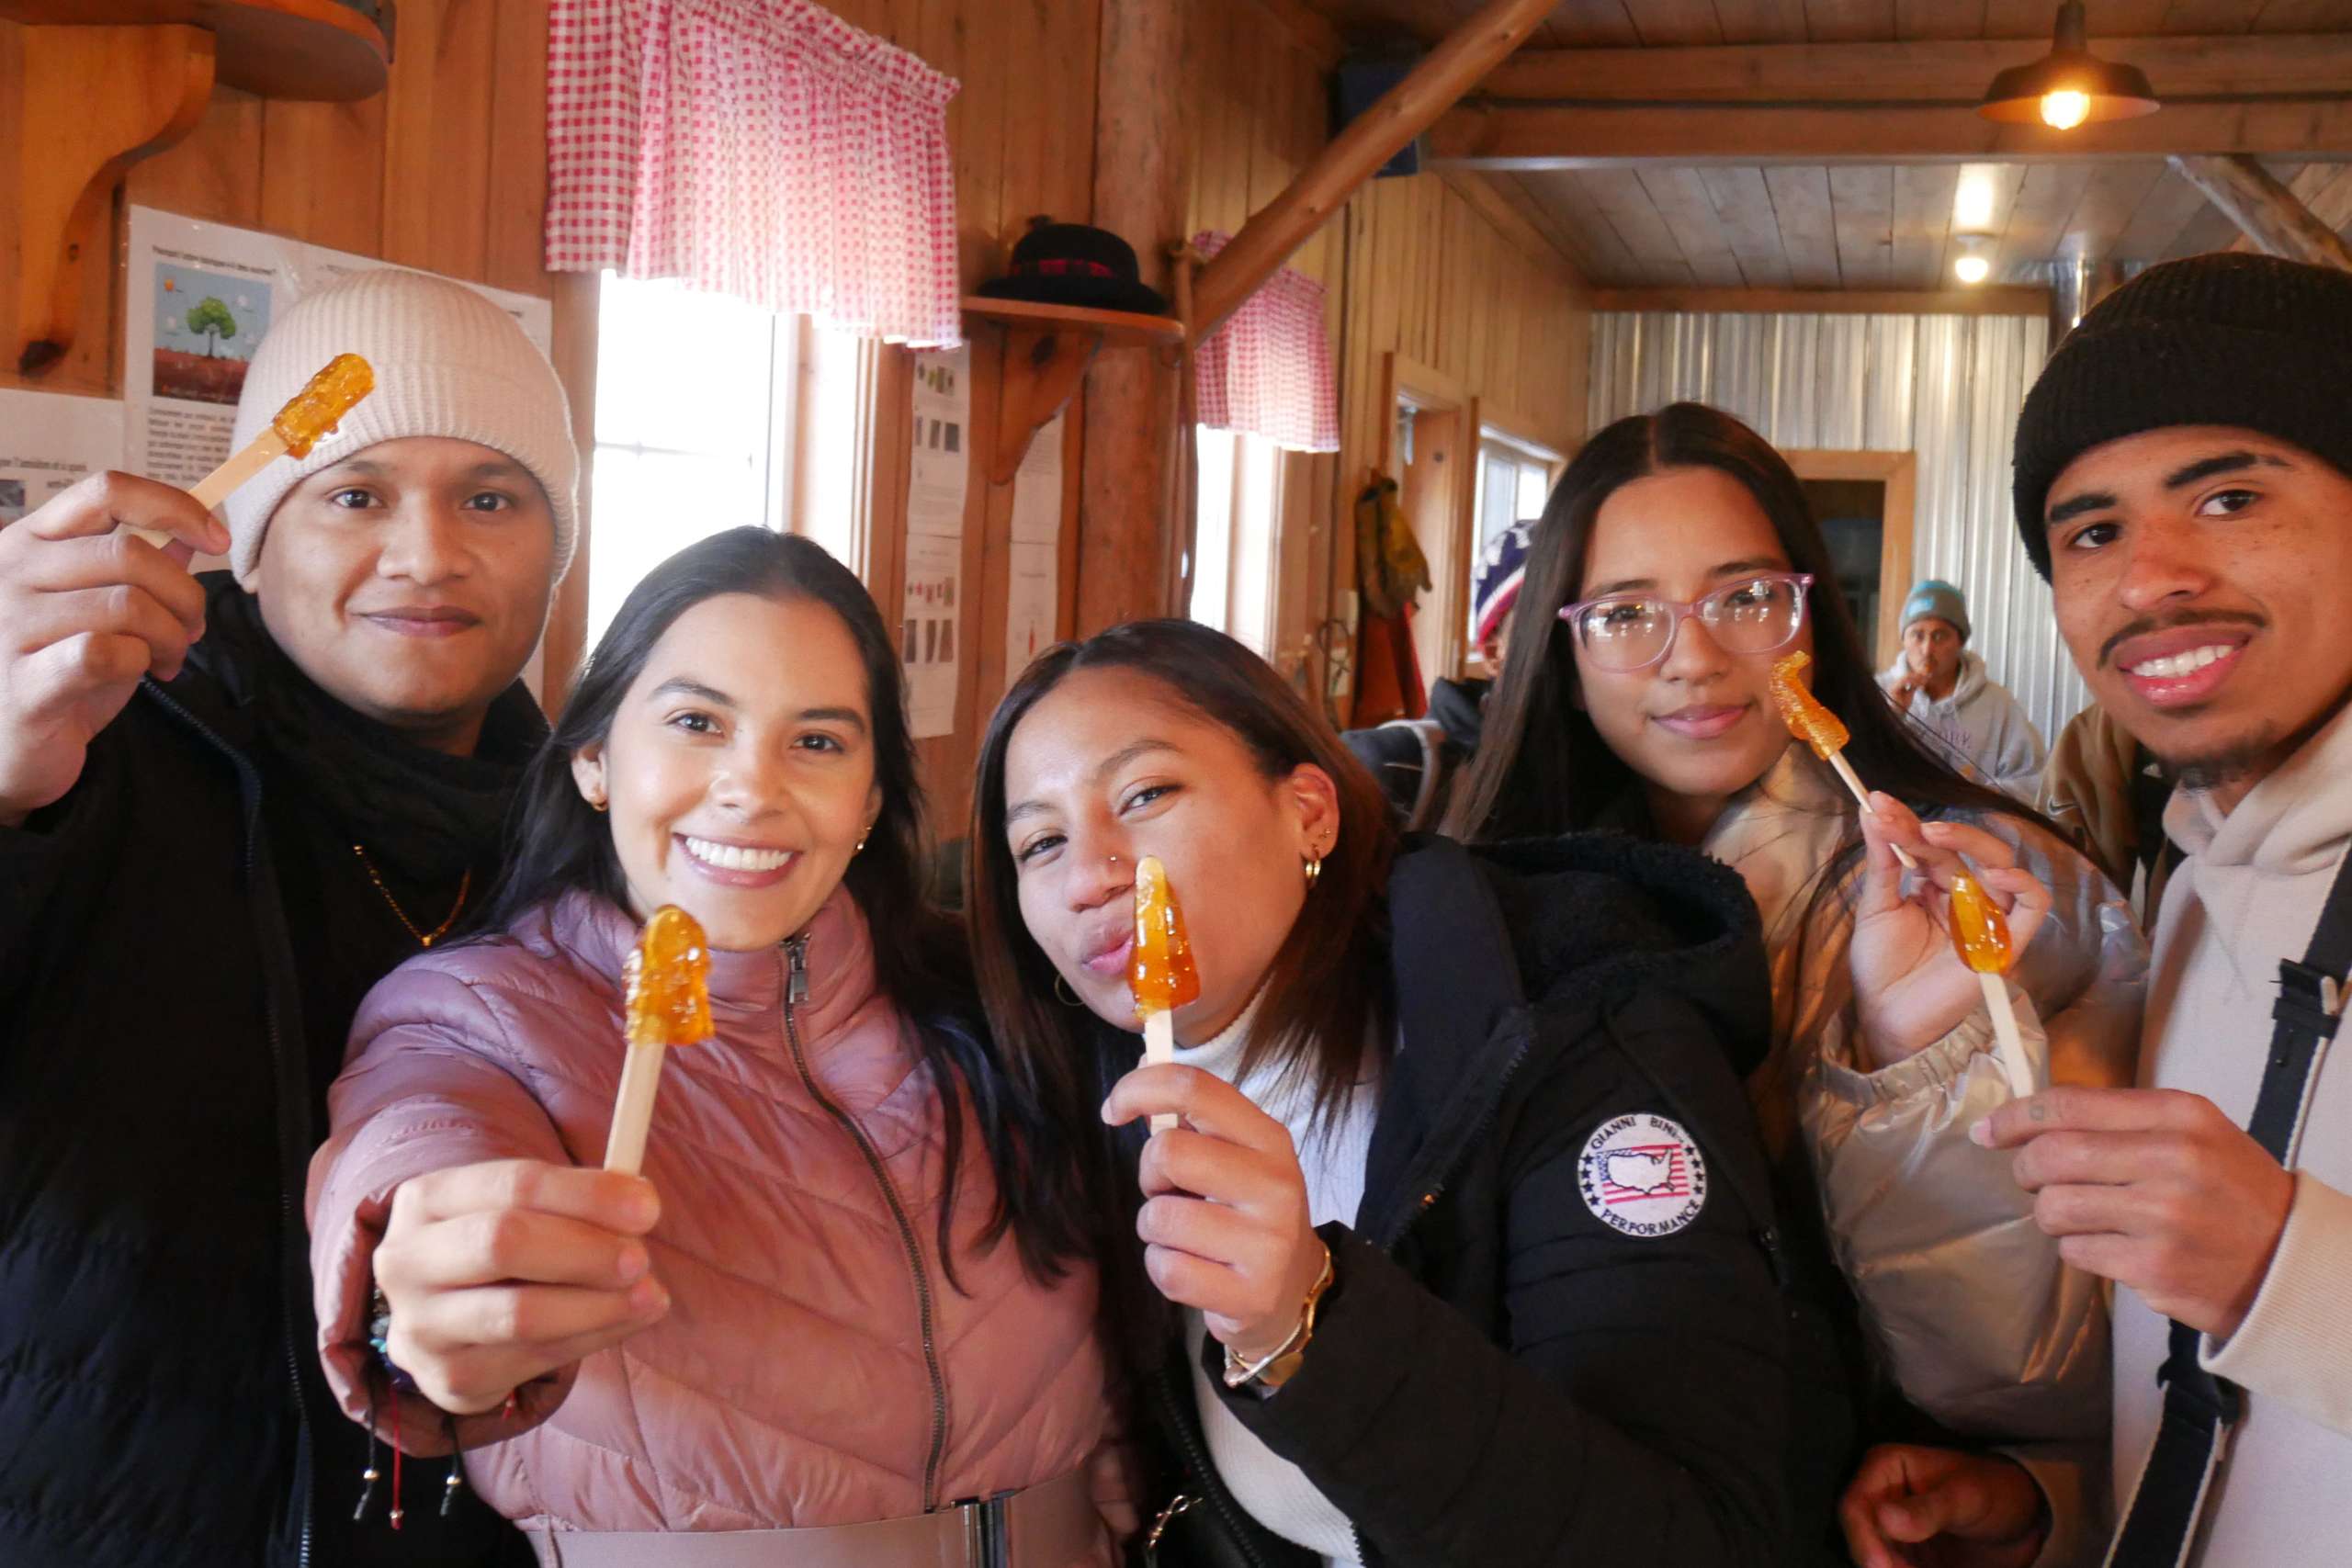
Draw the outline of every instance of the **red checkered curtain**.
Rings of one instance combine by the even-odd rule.
[[[888,341],[938,347],[961,341],[953,165],[944,111],[958,85],[909,52],[852,27],[811,0],[551,0],[546,265],[556,272],[614,268],[631,277],[670,278]]]
[[[1313,453],[1340,450],[1336,386],[1325,315],[1325,289],[1321,284],[1295,270],[1283,267],[1254,292],[1227,322],[1196,348],[1194,357],[1198,423],[1258,435],[1283,447]],[[1205,231],[1194,236],[1193,246],[1204,258],[1215,254],[1230,238],[1222,232]]]

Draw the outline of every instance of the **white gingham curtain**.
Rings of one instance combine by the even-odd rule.
[[[907,51],[854,28],[810,0],[553,0],[549,25],[548,268],[560,272],[614,268],[633,278],[669,278],[886,341],[942,347],[961,342],[954,176],[944,111],[958,85]]]

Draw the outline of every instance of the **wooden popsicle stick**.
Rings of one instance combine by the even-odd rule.
[[[1875,818],[1875,813],[1870,804],[1867,791],[1841,753],[1833,751],[1829,755],[1828,760],[1853,795],[1862,813]],[[1889,845],[1905,869],[1917,870],[1917,863],[1900,845]]]
[[[2037,1090],[2003,975],[1979,972],[1987,1007],[1993,1021],[2000,1058],[2013,1095],[2022,1100]]]
[[[1161,1065],[1174,1062],[1174,1046],[1171,1012],[1158,1010],[1146,1016],[1144,1028],[1145,1048],[1143,1057],[1144,1065]],[[1174,1128],[1178,1118],[1172,1113],[1157,1113],[1150,1118],[1150,1129],[1154,1134]]]
[[[665,1050],[663,1044],[629,1044],[617,1093],[604,1168],[635,1176],[640,1172]]]
[[[189,491],[208,512],[215,510],[231,495],[277,458],[288,454],[286,440],[273,426],[265,428],[250,444],[228,458]],[[172,541],[172,536],[160,531],[131,527],[129,531],[160,549]]]

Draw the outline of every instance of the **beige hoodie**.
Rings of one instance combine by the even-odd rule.
[[[2166,831],[2188,854],[2169,881],[2157,925],[2141,1082],[2204,1095],[2240,1125],[2250,1116],[2263,1073],[2280,958],[2301,958],[2352,833],[2352,712],[2338,716],[2223,818],[2204,796],[2177,793],[2166,813]],[[2247,1320],[2224,1346],[2206,1340],[2203,1365],[2247,1389],[2246,1409],[2209,1513],[2200,1562],[2208,1568],[2336,1562],[2352,1554],[2352,1073],[2341,1038],[2320,1071],[2301,1145],[2295,1200],[2277,1253]],[[2129,1495],[2162,1414],[2155,1373],[2165,1354],[2167,1324],[2130,1289],[2115,1293],[2117,1496]]]

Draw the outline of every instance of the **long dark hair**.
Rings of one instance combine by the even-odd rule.
[[[1813,692],[1849,728],[1852,738],[1844,754],[1867,783],[1929,817],[1951,809],[2004,814],[2057,830],[2018,800],[1958,774],[1928,749],[1882,693],[1837,579],[1830,551],[1794,472],[1775,447],[1738,419],[1707,405],[1679,401],[1650,414],[1622,418],[1590,438],[1555,487],[1532,539],[1498,685],[1488,703],[1479,747],[1451,796],[1443,830],[1471,842],[1553,834],[1589,827],[1637,786],[1637,778],[1576,705],[1573,633],[1556,613],[1579,598],[1590,537],[1600,508],[1618,489],[1635,479],[1677,468],[1712,468],[1739,481],[1763,510],[1794,570],[1814,575],[1807,605],[1814,630]],[[1838,874],[1861,847],[1858,829],[1839,859]]]
[[[1225,635],[1187,620],[1153,620],[1119,626],[1081,642],[1058,644],[1031,663],[994,713],[979,751],[971,829],[970,936],[979,990],[1011,1076],[1057,1126],[1072,1129],[1099,1127],[1098,1045],[1111,1026],[1055,1000],[1056,971],[1025,926],[1019,904],[1017,869],[1005,831],[1007,753],[1013,732],[1034,705],[1072,674],[1088,670],[1125,670],[1157,682],[1170,702],[1225,728],[1248,749],[1269,781],[1311,762],[1330,775],[1337,791],[1340,828],[1310,896],[1268,970],[1243,1067],[1268,1060],[1298,1065],[1320,1118],[1342,1102],[1362,1074],[1366,1051],[1385,1049],[1390,1005],[1386,982],[1386,881],[1396,840],[1379,784],[1260,657]],[[1035,1174],[1055,1188],[1056,1206],[1084,1204],[1100,1211],[1110,1193],[1106,1140],[1074,1140],[1055,1169]]]
[[[513,850],[503,875],[474,929],[484,936],[508,929],[531,911],[568,893],[582,891],[627,910],[627,887],[607,821],[580,795],[571,768],[575,753],[607,739],[616,712],[662,637],[684,613],[707,600],[728,593],[816,603],[831,611],[850,633],[864,668],[880,809],[863,851],[851,861],[842,878],[870,929],[877,988],[914,1027],[917,1045],[943,1100],[947,1185],[939,1220],[939,1248],[954,1279],[951,1220],[963,1149],[962,1094],[969,1091],[997,1179],[997,1205],[981,1242],[990,1247],[1011,1230],[1033,1277],[1056,1279],[1086,1242],[1075,1218],[1037,1207],[1024,1175],[1036,1134],[1035,1116],[1006,1085],[982,1027],[961,932],[927,896],[925,808],[897,657],[880,614],[859,580],[815,542],[755,526],[740,526],[691,544],[654,569],[630,592],[575,680],[551,736],[526,769],[510,823]]]

